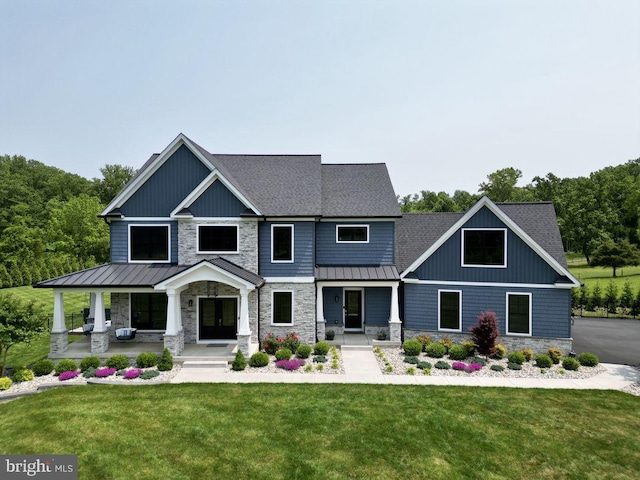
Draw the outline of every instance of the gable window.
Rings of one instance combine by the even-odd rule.
[[[336,225],[336,235],[337,243],[368,243],[369,239],[369,225]]]
[[[462,229],[462,266],[499,267],[506,267],[506,229]]]
[[[285,325],[293,325],[293,291],[274,291],[272,294],[272,324]]]
[[[134,262],[169,262],[170,243],[169,236],[169,225],[129,225],[129,261]]]
[[[461,301],[462,291],[456,291],[438,290],[439,300],[439,330],[461,331],[461,323],[462,303]]]
[[[529,293],[523,294],[507,293],[507,320],[506,325],[507,334],[522,335],[531,335],[531,294]]]
[[[238,225],[198,225],[198,253],[238,253]]]
[[[292,263],[294,260],[294,225],[271,225],[272,237],[272,262],[277,262]]]
[[[167,295],[163,293],[130,293],[131,315],[131,327],[143,330],[165,330],[167,318]]]

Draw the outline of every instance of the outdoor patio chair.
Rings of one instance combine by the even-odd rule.
[[[115,334],[117,339],[120,340],[131,340],[135,338],[136,333],[137,329],[135,328],[118,328],[120,329],[116,329]]]

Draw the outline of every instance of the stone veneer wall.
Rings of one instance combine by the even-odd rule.
[[[572,338],[554,338],[515,336],[507,336],[499,335],[496,342],[506,347],[509,352],[526,348],[530,348],[536,353],[547,353],[547,349],[550,347],[560,348],[566,356],[572,349]],[[455,343],[460,343],[466,340],[471,340],[471,333],[456,333],[433,331],[404,330],[404,340],[414,338],[422,334],[429,334],[433,340],[437,341],[447,336],[452,339]]]
[[[253,220],[217,220],[213,221],[195,220],[180,220],[178,223],[178,258],[179,264],[186,265],[191,265],[208,258],[215,257],[221,257],[252,272],[258,272],[258,228],[257,221]],[[196,233],[198,224],[219,224],[238,225],[239,247],[239,253],[235,254],[197,254]]]
[[[313,345],[316,341],[316,289],[314,283],[267,283],[260,289],[260,335],[262,339],[269,333],[273,333],[278,336],[284,336],[288,333],[295,332],[300,339],[301,344]],[[271,306],[272,294],[273,290],[288,290],[293,291],[293,325],[272,325],[271,321],[272,317],[272,310]]]
[[[115,336],[115,330],[121,328],[130,327],[130,293],[111,293],[111,328],[109,332],[109,342],[116,343],[138,343],[163,342],[164,331],[152,332],[143,332],[137,331],[134,339],[125,341],[117,340]]]

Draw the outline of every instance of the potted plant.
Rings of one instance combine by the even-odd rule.
[[[325,339],[328,340],[333,340],[335,336],[335,332],[332,330],[327,330],[325,333]]]
[[[377,340],[382,340],[380,341],[386,340],[387,336],[387,335],[386,331],[382,330],[378,330],[377,335]]]

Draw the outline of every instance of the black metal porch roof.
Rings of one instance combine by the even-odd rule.
[[[345,265],[341,266],[316,266],[315,271],[317,281],[397,281],[401,278],[395,265],[370,266],[356,266]]]

